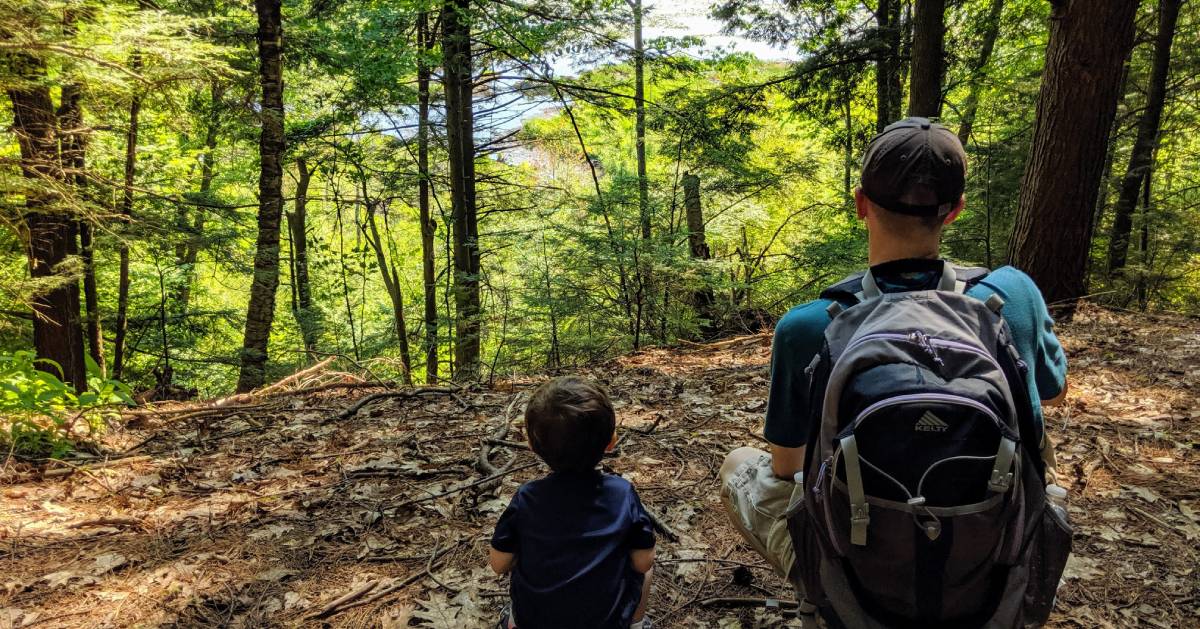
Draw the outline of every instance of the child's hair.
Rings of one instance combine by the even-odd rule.
[[[584,471],[594,469],[601,459],[615,431],[615,414],[609,398],[599,386],[583,378],[572,376],[564,376],[547,381],[535,389],[525,411],[526,430],[531,447],[555,472]]]

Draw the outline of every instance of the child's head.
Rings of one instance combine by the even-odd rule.
[[[615,416],[611,402],[603,390],[595,384],[581,377],[567,376],[553,379],[535,388],[525,412],[526,430],[531,447],[555,472],[590,471],[598,464],[615,434]]]

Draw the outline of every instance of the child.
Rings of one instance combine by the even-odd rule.
[[[596,468],[604,453],[615,447],[615,416],[610,400],[598,386],[579,377],[561,377],[544,383],[533,392],[525,413],[526,431],[531,448],[553,470],[548,476],[522,485],[500,517],[491,544],[489,563],[497,574],[511,573],[511,608],[502,615],[500,629],[648,629],[652,625],[644,616],[654,556],[655,540],[651,522],[630,482],[620,477],[603,473]]]

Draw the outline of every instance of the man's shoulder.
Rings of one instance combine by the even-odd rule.
[[[973,296],[984,297],[994,293],[999,295],[1014,307],[1033,307],[1040,306],[1043,301],[1039,287],[1027,274],[1012,266],[1003,266],[992,271],[977,284],[967,292]]]
[[[797,343],[805,343],[821,337],[831,320],[826,309],[834,302],[827,299],[817,299],[794,307],[787,312],[777,323],[775,329],[775,335],[776,343],[792,344]]]

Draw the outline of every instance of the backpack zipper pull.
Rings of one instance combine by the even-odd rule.
[[[931,358],[934,363],[940,367],[944,366],[944,363],[938,354],[936,347],[932,343],[928,335],[920,331],[915,331],[909,334],[909,339],[923,349]]]

